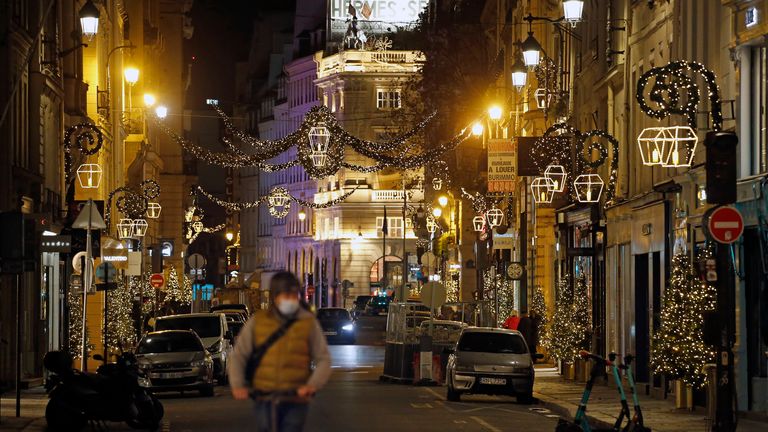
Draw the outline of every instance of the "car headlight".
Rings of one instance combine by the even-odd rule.
[[[342,325],[342,330],[346,331],[350,331],[354,330],[354,324],[348,324],[343,326]]]
[[[222,344],[221,340],[219,340],[208,348],[207,350],[212,353],[216,353],[219,351],[220,351]]]
[[[150,380],[144,377],[139,377],[138,379],[138,383],[140,387],[147,388],[151,387],[151,385]]]

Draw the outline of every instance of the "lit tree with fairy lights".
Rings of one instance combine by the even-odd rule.
[[[117,285],[117,289],[108,292],[107,299],[107,307],[109,312],[107,316],[107,342],[108,346],[113,348],[131,346],[135,341],[136,332],[132,315],[133,307],[133,296],[129,286],[123,280],[119,280]]]
[[[537,333],[539,345],[548,350],[550,346],[548,335],[549,317],[542,288],[540,285],[537,285],[533,291],[532,295],[530,311],[532,317],[536,317],[537,323]]]
[[[702,387],[706,378],[702,371],[704,364],[712,360],[713,352],[703,341],[703,313],[716,307],[716,289],[697,277],[691,268],[688,256],[684,253],[678,253],[673,258],[669,282],[665,290],[660,319],[660,329],[654,334],[653,347],[652,366],[655,373],[665,375],[671,379],[678,379],[694,387]],[[706,249],[702,252],[702,257],[711,256],[712,250]]]
[[[558,282],[558,294],[553,315],[553,319],[546,336],[548,342],[551,356],[565,363],[572,363],[580,349],[588,348],[589,336],[591,328],[591,317],[589,305],[589,299],[587,295],[588,288],[585,276],[578,276],[574,282],[575,288],[572,288],[569,281],[570,277],[566,275]]]

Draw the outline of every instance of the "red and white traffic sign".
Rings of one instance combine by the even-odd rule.
[[[707,229],[712,239],[720,243],[729,244],[736,242],[742,235],[744,228],[744,223],[742,215],[736,208],[729,206],[716,207],[710,214],[707,220]]]
[[[155,288],[161,288],[164,284],[165,282],[163,274],[156,273],[151,275],[150,280],[150,284]]]

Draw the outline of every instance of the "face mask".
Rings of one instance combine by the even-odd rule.
[[[285,316],[292,316],[297,312],[299,308],[299,304],[298,300],[282,300],[277,304],[277,308],[280,313]]]

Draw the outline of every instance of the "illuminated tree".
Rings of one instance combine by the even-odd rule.
[[[699,387],[704,384],[706,377],[702,371],[704,365],[713,359],[713,351],[703,342],[703,313],[716,307],[716,289],[697,277],[691,268],[688,257],[685,253],[678,253],[673,258],[670,278],[665,291],[660,317],[660,329],[654,334],[653,345],[652,367],[655,373],[665,375],[671,379],[678,379],[694,387]],[[711,256],[711,250],[707,249],[700,255],[705,258]]]
[[[136,332],[132,315],[133,307],[133,295],[129,286],[123,279],[118,280],[117,289],[107,292],[107,340],[108,346],[114,348],[130,346],[135,342]]]
[[[580,276],[575,279],[575,290],[569,282],[570,277],[567,275],[558,282],[558,293],[552,323],[549,329],[547,337],[551,356],[567,363],[571,363],[581,349],[587,349],[589,345],[589,334],[591,330],[591,317],[585,276]]]
[[[537,336],[539,345],[548,350],[550,347],[547,328],[548,329],[550,323],[549,316],[544,297],[542,287],[538,284],[533,291],[532,295],[530,311],[531,311],[531,316],[535,316],[537,320]]]

